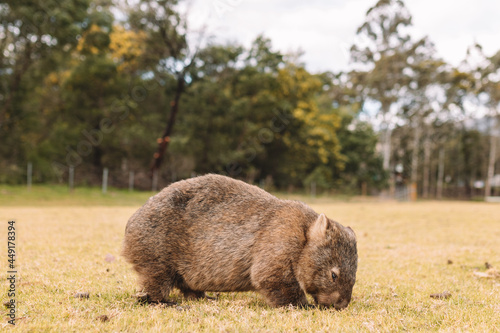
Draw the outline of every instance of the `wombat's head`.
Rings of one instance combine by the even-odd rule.
[[[356,236],[351,228],[343,226],[329,219],[322,213],[307,231],[307,243],[299,260],[297,268],[297,278],[303,290],[312,295],[316,303],[323,306],[329,306],[333,305],[337,310],[347,307],[350,301],[353,287],[355,283],[357,267],[357,259]]]

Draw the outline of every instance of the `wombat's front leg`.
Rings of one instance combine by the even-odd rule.
[[[264,265],[255,265],[252,271],[252,280],[255,289],[263,295],[269,305],[276,307],[292,305],[302,307],[307,305],[307,300],[304,292],[295,278],[291,269],[282,266],[278,266],[273,269]]]
[[[304,307],[308,305],[306,297],[304,293],[301,289],[298,282],[296,286],[274,286],[277,288],[270,287],[257,290],[265,297],[268,304],[275,307],[286,306],[291,305],[300,307]]]
[[[152,303],[156,303],[167,302],[172,286],[172,278],[167,275],[140,275],[139,280],[139,284],[142,286],[143,290],[147,295],[148,302]]]
[[[260,292],[265,298],[268,304],[275,307],[286,306],[290,305],[304,307],[308,305],[306,296],[299,283],[294,273],[293,264],[291,259],[298,257],[301,246],[301,240],[293,237],[290,240],[283,236],[289,234],[289,230],[273,230],[273,232],[280,236],[278,241],[272,237],[265,238],[260,241],[255,248],[256,254],[253,260],[250,275],[252,285],[256,291]],[[279,227],[286,229],[282,226]]]

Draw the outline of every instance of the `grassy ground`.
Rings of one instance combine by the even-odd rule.
[[[234,332],[319,332],[342,331],[349,332],[370,331],[500,331],[500,279],[488,276],[500,267],[500,204],[454,202],[422,202],[413,204],[399,203],[359,202],[355,203],[321,200],[312,203],[313,209],[354,228],[358,236],[359,268],[352,302],[346,310],[339,312],[333,310],[271,309],[257,293],[220,293],[218,300],[186,301],[174,291],[172,298],[179,301],[180,307],[144,306],[135,304],[135,275],[119,255],[124,228],[128,218],[150,194],[146,193],[133,195],[118,193],[115,198],[122,206],[110,206],[116,203],[112,199],[94,207],[95,198],[77,206],[78,201],[61,195],[61,203],[56,205],[58,195],[49,195],[46,203],[39,204],[35,195],[29,200],[11,205],[4,198],[0,210],[0,238],[4,240],[0,254],[0,272],[7,273],[6,237],[8,219],[16,219],[18,279],[16,289],[18,306],[16,331],[66,331],[155,332],[195,331]],[[3,281],[0,291],[0,301],[6,302],[8,285]],[[434,299],[429,295],[447,291],[452,295],[447,299]],[[76,292],[89,292],[89,299],[73,298]],[[0,328],[8,328],[7,319],[1,319]],[[104,322],[97,318],[105,314],[110,319]],[[486,272],[485,261],[494,267]],[[89,192],[82,197],[92,197]]]

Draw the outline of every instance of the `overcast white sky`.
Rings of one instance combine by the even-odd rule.
[[[248,47],[258,34],[263,34],[271,39],[275,49],[284,52],[301,50],[305,52],[302,59],[310,71],[336,71],[349,69],[348,51],[355,39],[356,29],[363,23],[366,12],[378,0],[198,0],[192,0],[189,17],[191,28],[204,23],[208,27],[208,31],[219,41],[235,41]],[[405,3],[413,17],[415,37],[428,35],[435,44],[439,55],[447,62],[457,66],[465,56],[467,47],[476,41],[483,45],[486,54],[491,55],[500,49],[500,0],[406,0]]]

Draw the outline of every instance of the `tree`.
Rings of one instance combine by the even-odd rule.
[[[2,83],[0,87],[0,139],[2,143],[0,169],[13,171],[5,174],[5,180],[16,181],[14,174],[19,174],[18,166],[24,164],[32,153],[33,145],[31,141],[33,132],[40,127],[39,109],[31,107],[33,94],[38,82],[43,82],[47,74],[56,68],[61,60],[68,55],[70,50],[76,46],[78,36],[84,26],[89,2],[85,0],[73,1],[64,6],[60,6],[60,1],[55,0],[41,1],[9,1],[0,3],[0,79]]]
[[[157,151],[154,155],[151,170],[152,178],[160,167],[169,144],[179,109],[179,103],[182,95],[185,91],[187,83],[191,80],[187,77],[190,68],[196,61],[196,50],[190,53],[188,42],[187,19],[178,13],[178,0],[164,0],[160,1],[146,0],[140,0],[137,5],[129,10],[129,21],[134,28],[143,31],[147,34],[145,64],[147,69],[162,80],[171,81],[172,77],[176,81],[173,96],[170,102],[170,111],[163,134],[157,139],[158,147]]]
[[[313,181],[325,188],[330,188],[334,186],[337,175],[345,168],[345,157],[341,153],[341,146],[337,134],[341,124],[341,117],[336,109],[330,104],[322,100],[322,91],[323,85],[321,79],[317,76],[309,74],[303,67],[290,64],[279,71],[278,80],[281,86],[279,97],[288,102],[291,108],[292,121],[286,131],[280,136],[287,149],[288,153],[283,155],[281,160],[286,162],[281,164],[283,174],[291,175],[289,182],[295,183],[299,180],[306,183]]]
[[[341,148],[340,152],[344,157],[345,166],[342,171],[337,173],[335,178],[337,185],[342,187],[344,191],[355,191],[367,196],[370,190],[378,190],[385,186],[387,181],[387,174],[382,166],[382,159],[376,151],[378,137],[371,123],[365,119],[366,115],[362,107],[364,103],[363,96],[359,91],[361,85],[356,80],[363,79],[359,72],[352,76],[352,72],[335,74],[329,73],[322,74],[324,91],[320,102],[334,107],[341,120],[340,126],[336,132]]]
[[[491,183],[495,174],[495,166],[497,158],[497,148],[498,138],[500,135],[500,51],[490,57],[485,56],[480,45],[476,43],[475,47],[482,57],[483,59],[482,66],[476,69],[479,75],[478,92],[480,99],[484,99],[484,103],[488,110],[489,122],[489,136],[490,136],[487,171],[485,186],[485,195],[486,197],[491,195],[492,185]]]
[[[443,169],[446,162],[451,166],[446,172],[450,181],[454,180],[456,185],[463,183],[466,189],[466,192],[470,194],[470,183],[469,178],[463,170],[468,162],[465,155],[463,154],[464,150],[459,147],[466,147],[465,141],[467,129],[465,127],[464,120],[467,114],[467,106],[475,89],[475,81],[471,72],[463,66],[453,67],[448,65],[443,74],[442,84],[445,94],[445,100],[443,106],[443,112],[445,116],[441,118],[442,125],[439,131],[440,143],[439,145],[441,152],[440,164]],[[442,192],[444,180],[444,169],[438,178],[437,186]],[[443,192],[436,194],[439,196]]]
[[[429,191],[430,162],[432,145],[431,137],[433,136],[434,122],[439,122],[442,111],[442,107],[445,102],[442,84],[444,76],[445,64],[442,60],[436,58],[433,44],[426,38],[422,38],[408,60],[409,64],[409,71],[408,93],[404,99],[403,116],[413,133],[412,145],[411,168],[411,183],[418,184],[420,142],[423,138],[424,156],[422,190],[422,194],[424,198],[428,197]]]
[[[209,45],[199,51],[197,64],[189,69],[189,76],[193,78],[190,88],[183,96],[181,101],[186,111],[179,114],[179,121],[177,127],[178,134],[171,139],[171,153],[176,159],[189,158],[192,162],[192,171],[202,174],[212,172],[227,173],[226,166],[235,161],[240,162],[240,168],[247,168],[240,159],[241,155],[250,154],[250,145],[239,147],[248,137],[247,129],[254,120],[251,110],[252,105],[244,97],[240,87],[241,69],[237,68],[236,63],[244,56],[242,47],[229,45],[225,46]],[[265,85],[262,81],[263,89],[265,89]]]
[[[467,49],[467,56],[460,66],[462,70],[468,73],[467,82],[467,90],[462,99],[470,105],[475,106],[466,108],[465,103],[461,105],[461,109],[468,118],[476,122],[475,130],[479,131],[478,136],[487,131],[490,137],[489,152],[487,161],[475,161],[481,165],[485,165],[486,174],[485,189],[485,197],[491,194],[491,180],[493,179],[496,154],[495,121],[499,114],[498,77],[498,64],[494,64],[495,60],[495,56],[489,58],[484,54],[481,46],[477,43]],[[467,195],[470,196],[472,192],[471,187],[472,177],[479,177],[479,174],[475,173],[476,166],[468,166],[468,160],[466,160],[465,164],[470,172],[469,181],[466,182]],[[461,143],[464,148],[464,158],[469,158],[473,152],[467,148],[471,140],[471,136],[463,136],[469,141]],[[481,119],[477,116],[477,112],[485,114],[480,118],[489,119],[488,128],[482,128]],[[482,144],[476,148],[482,150]],[[478,144],[480,139],[477,139]]]
[[[401,0],[379,0],[376,5],[370,8],[367,12],[365,21],[357,30],[358,36],[363,37],[358,44],[354,44],[351,49],[351,56],[354,62],[367,65],[368,69],[359,71],[365,80],[358,80],[363,86],[363,92],[367,98],[379,102],[382,128],[382,136],[383,166],[385,170],[389,170],[390,166],[391,141],[392,125],[394,118],[398,116],[398,111],[393,109],[400,98],[407,85],[407,76],[405,71],[408,67],[408,58],[415,50],[415,46],[405,29],[411,25],[411,15]]]
[[[283,60],[283,55],[272,50],[270,39],[259,36],[248,51],[236,46],[210,46],[199,51],[197,64],[191,68],[190,75],[193,79],[190,89],[182,99],[187,111],[180,115],[179,137],[172,140],[173,153],[190,152],[198,173],[214,172],[227,173],[234,177],[243,177],[250,181],[269,178],[280,188],[289,184],[302,186],[305,179],[320,177],[331,187],[335,176],[344,166],[336,133],[341,119],[330,103],[322,100],[322,79],[307,72],[303,67]]]

